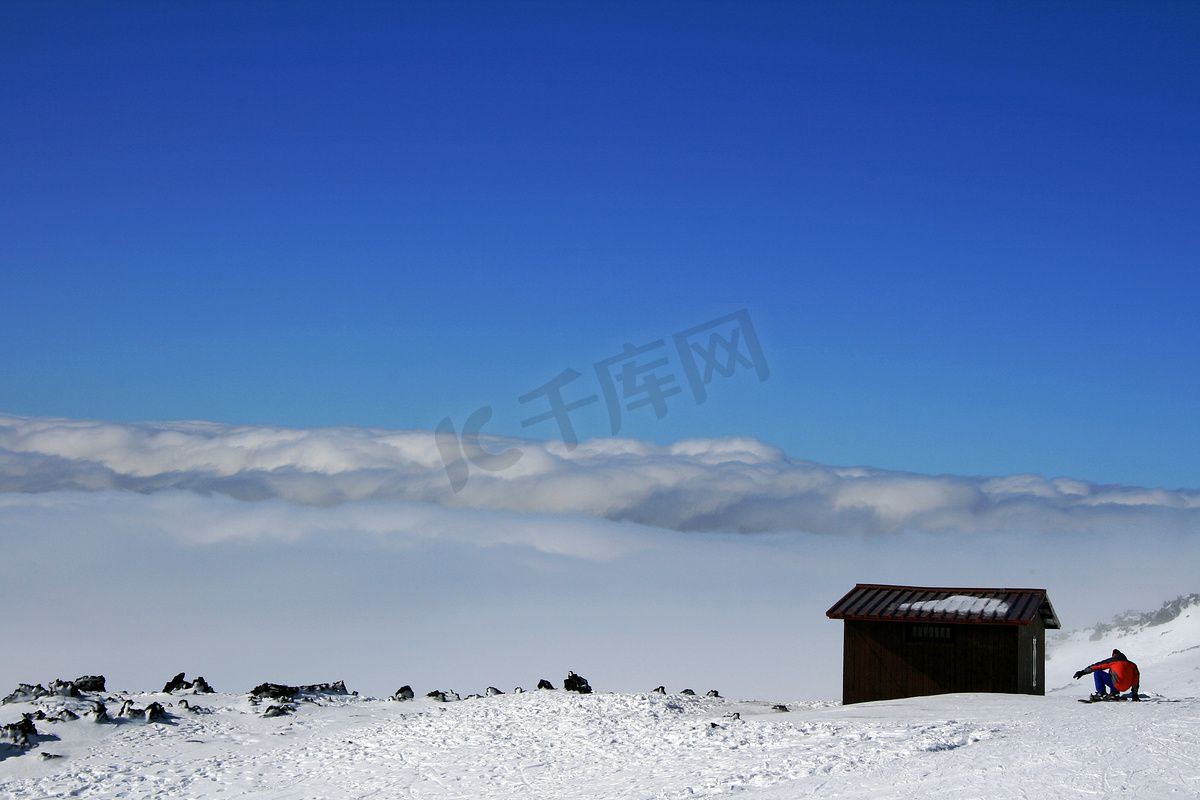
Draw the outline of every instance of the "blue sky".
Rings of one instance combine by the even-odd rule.
[[[184,419],[297,426],[344,425],[426,429],[492,405],[491,433],[553,439],[554,425],[520,426],[532,412],[517,399],[571,367],[581,396],[601,392],[592,364],[744,308],[754,323],[771,376],[764,382],[746,368],[713,382],[705,404],[677,394],[660,420],[647,407],[626,412],[620,435],[666,443],[686,437],[749,435],[816,462],[965,475],[1038,474],[1172,488],[1200,488],[1196,305],[1200,295],[1200,7],[1185,3],[417,3],[6,3],[0,4],[0,266],[6,294],[0,329],[0,413],[130,421]],[[610,434],[601,402],[572,417],[581,439]]]

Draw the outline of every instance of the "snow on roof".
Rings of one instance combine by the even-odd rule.
[[[912,611],[939,614],[1003,616],[1007,614],[1009,606],[1002,600],[994,598],[975,597],[963,595],[954,595],[942,599],[898,604],[897,611]]]

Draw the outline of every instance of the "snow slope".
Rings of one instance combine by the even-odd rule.
[[[834,702],[790,704],[786,711],[771,703],[680,695],[532,691],[443,703],[424,698],[406,702],[334,695],[296,704],[290,715],[270,718],[247,695],[136,695],[129,699],[141,707],[157,699],[173,714],[166,722],[110,721],[36,722],[41,736],[27,753],[0,744],[0,798],[83,797],[172,798],[651,798],[738,797],[755,798],[958,798],[1199,797],[1200,786],[1200,607],[1193,602],[1165,621],[1132,618],[1125,626],[1104,626],[1063,635],[1049,652],[1047,697],[1008,695],[948,695],[842,707]],[[1151,701],[1083,705],[1075,701],[1090,691],[1088,682],[1070,680],[1074,670],[1107,655],[1115,645],[1140,664]],[[50,714],[66,706],[83,715],[91,708],[87,699],[52,697],[0,706],[0,724],[39,708]],[[197,713],[176,705],[181,699],[205,709]],[[124,698],[107,694],[110,711]]]
[[[1047,643],[1047,685],[1051,692],[1067,690],[1072,684],[1071,675],[1077,670],[1108,657],[1117,648],[1140,667],[1143,691],[1168,695],[1175,698],[1200,696],[1200,595],[1191,595],[1165,603],[1161,609],[1152,613],[1126,612],[1107,623],[1076,631],[1050,636]],[[1083,679],[1082,683],[1091,687],[1091,682]]]

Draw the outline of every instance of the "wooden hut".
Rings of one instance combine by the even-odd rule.
[[[843,699],[844,704],[955,692],[993,692],[1043,695],[1045,691],[1045,630],[1061,628],[1045,589],[961,589],[859,584],[826,612],[829,618],[844,620]]]

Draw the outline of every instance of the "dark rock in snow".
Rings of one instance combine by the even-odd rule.
[[[788,712],[789,710],[788,706],[784,704],[776,704],[772,706],[773,710],[784,712]]]
[[[18,722],[0,726],[0,738],[20,747],[29,747],[29,737],[39,735],[29,714],[25,714]]]
[[[49,691],[52,695],[68,697],[79,697],[80,693],[74,682],[60,680],[56,679],[49,684]]]
[[[291,706],[271,705],[263,712],[263,717],[268,718],[283,716],[290,714],[293,709]]]
[[[518,694],[521,693],[525,693],[525,691],[522,687],[518,686],[513,691]]]
[[[102,702],[96,701],[94,705],[92,718],[94,722],[101,723],[109,721],[106,705]]]
[[[2,704],[14,702],[24,702],[33,700],[51,694],[41,685],[19,684],[16,690],[15,690],[3,699]]]
[[[665,686],[660,686],[652,690],[652,693],[663,695],[667,694],[666,693]]]
[[[162,691],[164,693],[171,693],[178,690],[192,688],[192,684],[185,680],[185,673],[181,672],[166,683]]]
[[[127,699],[123,701],[117,716],[132,719],[144,719],[146,716],[146,709],[135,706],[131,700]]]
[[[569,672],[567,677],[564,682],[564,690],[576,692],[582,694],[592,693],[592,689],[585,678],[577,675],[573,672]]]
[[[151,702],[146,708],[141,708],[134,705],[131,700],[126,699],[123,703],[119,712],[118,716],[133,719],[141,719],[150,722],[169,719],[169,716],[164,707],[158,702]]]
[[[106,681],[104,676],[101,675],[97,676],[82,676],[73,681],[76,689],[80,692],[102,692],[106,691],[105,686]]]
[[[436,700],[442,702],[447,702],[447,696],[445,692],[435,690],[426,694],[425,698]]]
[[[544,679],[540,679],[537,685],[537,689],[542,690],[553,690],[554,686],[548,681]]]
[[[40,755],[43,760],[59,759],[64,757],[59,754],[53,754],[46,752],[42,752]]]
[[[344,695],[349,694],[343,680],[336,682],[304,686],[300,687],[301,691],[305,693],[335,694]]]
[[[686,688],[679,694],[689,696],[694,696],[695,692],[690,688]]]
[[[187,690],[192,690],[197,693],[212,693],[213,690],[203,677],[199,677],[194,681],[190,682],[185,680],[185,673],[181,672],[170,680],[164,687],[163,693],[172,693],[176,691]]]
[[[486,695],[490,697],[504,694],[504,692],[495,687],[489,686],[486,690]]]
[[[717,690],[713,689],[706,692],[706,697],[713,698],[720,698],[721,696]]]
[[[393,695],[393,699],[404,701],[413,699],[415,695],[410,685],[404,685],[397,690]]]
[[[331,694],[344,695],[349,694],[343,681],[336,682],[301,686],[297,687],[271,683],[263,683],[253,689],[250,693],[253,697],[262,698],[281,699],[290,698],[303,694]]]

